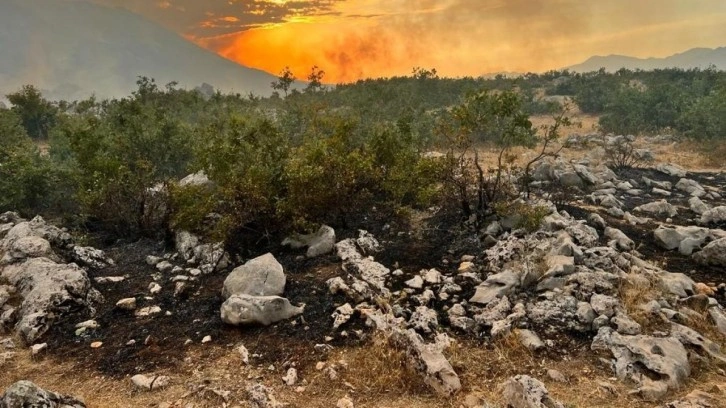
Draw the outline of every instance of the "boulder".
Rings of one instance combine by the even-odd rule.
[[[701,197],[706,195],[706,191],[699,183],[694,180],[683,178],[682,177],[674,187],[679,190],[687,193],[694,197]]]
[[[406,352],[409,365],[422,376],[425,383],[432,388],[440,395],[449,397],[457,392],[461,389],[461,383],[458,376],[449,362],[443,354],[439,344],[425,344],[421,336],[412,329],[407,330],[399,329],[394,329],[389,340],[399,348]]]
[[[707,265],[726,266],[726,238],[722,238],[711,242],[707,245],[699,252],[695,253],[693,257],[696,262]]]
[[[686,177],[688,172],[679,166],[672,164],[660,164],[655,168],[660,172],[673,177]]]
[[[657,243],[662,247],[669,250],[678,249],[684,255],[689,255],[702,245],[711,235],[709,229],[693,226],[684,227],[678,226],[674,228],[661,226],[654,231],[654,236]]]
[[[490,276],[482,283],[477,287],[474,295],[470,300],[471,303],[476,303],[485,305],[500,297],[509,295],[514,292],[519,285],[520,281],[520,275],[510,269],[503,272]]]
[[[104,251],[91,247],[74,246],[70,254],[72,260],[81,266],[87,267],[99,270],[109,266],[113,266],[115,264],[113,260],[106,255]]]
[[[222,320],[227,324],[236,325],[251,325],[258,324],[266,326],[284,320],[294,317],[303,313],[304,305],[301,307],[292,306],[288,300],[284,298],[276,296],[252,296],[245,294],[234,294],[228,298],[222,305],[220,311]]]
[[[635,249],[635,243],[625,234],[621,230],[614,228],[610,227],[606,227],[604,233],[607,238],[610,239],[619,250],[628,251]]]
[[[7,388],[2,396],[0,396],[0,407],[5,408],[29,408],[33,407],[44,408],[86,408],[85,403],[78,399],[73,397],[60,394],[42,389],[35,384],[29,381],[18,381]]]
[[[1,276],[17,288],[18,293],[23,299],[19,308],[17,330],[24,340],[29,344],[33,343],[48,330],[55,316],[68,312],[89,307],[93,301],[100,300],[100,294],[92,287],[86,272],[75,264],[58,264],[47,258],[34,258],[19,264],[10,265],[4,268]]]
[[[279,296],[283,294],[286,283],[286,278],[282,266],[275,258],[272,254],[268,253],[259,257],[252,259],[243,265],[236,268],[228,275],[224,282],[222,292],[222,296],[226,299],[233,295],[268,296]]]
[[[654,202],[648,203],[634,208],[634,211],[638,212],[642,212],[650,214],[657,216],[668,217],[675,217],[678,213],[676,207],[672,205],[665,200],[662,200]]]
[[[700,224],[706,226],[717,225],[721,225],[726,223],[726,206],[721,206],[706,210],[701,216]]]
[[[509,379],[503,386],[503,400],[507,407],[512,408],[564,408],[563,404],[551,398],[543,383],[527,375],[518,375]]]
[[[43,238],[35,236],[25,236],[14,240],[7,246],[5,254],[0,261],[0,264],[9,264],[29,258],[47,257],[51,258],[55,256],[48,241]]]
[[[8,249],[16,240],[27,237],[37,237],[45,239],[55,248],[67,248],[72,242],[70,235],[62,230],[52,225],[48,225],[42,217],[38,216],[32,220],[18,223],[13,228],[8,231],[6,235],[0,243],[0,249]]]
[[[323,224],[317,232],[305,235],[295,235],[285,239],[282,243],[282,245],[287,245],[295,249],[300,248],[307,247],[306,257],[311,258],[327,254],[333,251],[336,237],[334,229]]]
[[[699,215],[702,215],[712,208],[703,202],[699,197],[694,196],[689,199],[688,203],[689,203],[690,210]]]
[[[680,389],[685,383],[691,372],[687,351],[678,339],[671,337],[657,337],[642,335],[621,335],[609,327],[601,327],[590,348],[611,352],[614,358],[614,368],[616,376],[622,381],[629,380],[635,382],[638,386],[637,392],[643,398],[649,401],[658,401],[670,390]]]

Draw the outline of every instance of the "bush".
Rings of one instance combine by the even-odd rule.
[[[0,212],[12,210],[19,211],[25,215],[33,215],[47,206],[46,193],[49,187],[48,175],[49,171],[48,161],[41,157],[39,150],[25,132],[20,119],[14,112],[0,109]]]

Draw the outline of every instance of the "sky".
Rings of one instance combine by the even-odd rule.
[[[640,57],[663,57],[692,48],[726,46],[726,0],[268,0],[92,0],[101,4],[124,7],[181,34],[188,39],[231,60],[276,74],[288,65],[298,78],[306,78],[314,65],[325,71],[325,82],[347,82],[369,77],[384,77],[410,74],[414,67],[433,68],[442,76],[474,76],[502,72],[540,72],[577,64],[594,55],[619,54]]]

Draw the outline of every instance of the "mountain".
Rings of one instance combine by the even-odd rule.
[[[668,68],[680,68],[684,69],[699,68],[708,68],[711,64],[720,70],[726,70],[726,47],[714,48],[716,49],[704,48],[696,48],[664,58],[650,58],[644,59],[619,55],[601,56],[596,56],[592,57],[580,64],[568,67],[569,70],[577,72],[587,72],[596,71],[603,67],[609,72],[614,72],[622,68],[648,70]]]
[[[254,93],[258,95],[271,94],[270,84],[276,77],[261,71],[245,67],[221,57],[146,19],[123,9],[102,6],[83,1],[49,0],[0,0],[0,96],[14,91],[24,84],[32,84],[42,90],[51,99],[80,99],[94,94],[100,98],[127,96],[135,87],[137,76],[152,77],[161,85],[178,80],[179,86],[190,89],[207,82],[223,92]]]

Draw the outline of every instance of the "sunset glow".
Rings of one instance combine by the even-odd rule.
[[[97,0],[126,7],[162,23],[202,46],[244,65],[276,73],[288,65],[299,78],[304,78],[314,64],[324,69],[329,82],[354,81],[361,78],[410,74],[412,67],[436,68],[439,73],[448,76],[479,76],[487,73],[541,71],[561,68],[578,63],[594,55],[620,54],[641,57],[662,57],[695,47],[721,47],[726,34],[726,3],[721,0],[647,0],[636,2],[621,0],[598,2],[567,0],[417,0],[230,0],[201,2],[189,0],[170,0],[151,5],[145,1]]]

